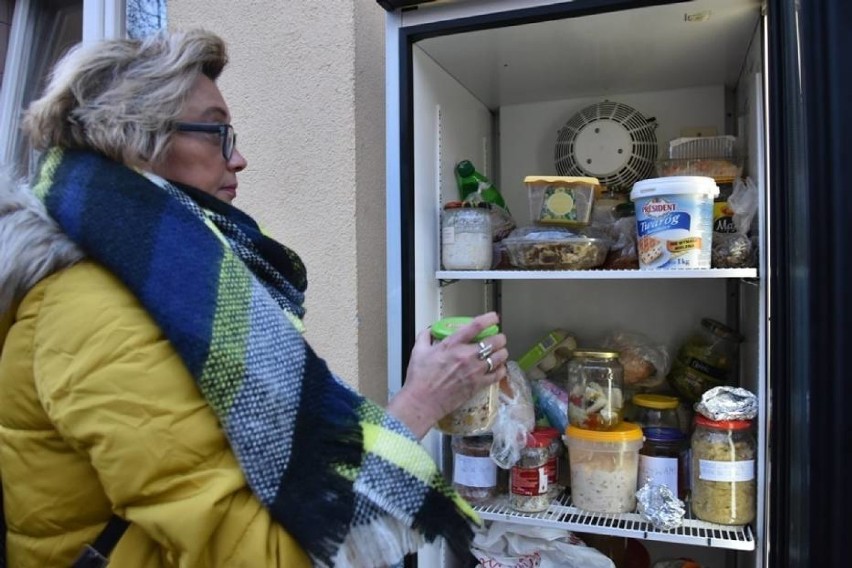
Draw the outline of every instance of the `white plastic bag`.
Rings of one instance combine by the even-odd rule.
[[[503,469],[509,469],[519,460],[521,451],[526,445],[527,436],[531,433],[535,425],[535,417],[530,387],[524,374],[516,362],[510,360],[507,364],[508,373],[505,385],[501,385],[500,398],[501,403],[492,427],[493,440],[490,452],[491,459]]]
[[[479,566],[485,568],[614,568],[613,562],[598,550],[586,546],[571,532],[561,529],[546,528],[500,522],[495,521],[485,528],[477,530],[470,551],[480,562]]]

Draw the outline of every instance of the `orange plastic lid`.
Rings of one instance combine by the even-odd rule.
[[[580,440],[596,442],[612,442],[641,441],[643,438],[641,427],[633,423],[627,422],[620,422],[620,423],[606,430],[592,430],[582,429],[572,425],[569,425],[566,430],[566,436]]]
[[[721,430],[742,430],[750,428],[753,422],[749,420],[722,420],[718,421],[709,419],[700,414],[696,414],[695,419],[695,424],[700,425],[704,427]]]

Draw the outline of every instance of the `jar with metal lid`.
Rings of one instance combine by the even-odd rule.
[[[678,411],[679,401],[677,397],[657,394],[637,394],[632,397],[633,413],[633,421],[643,428],[653,427],[658,428],[673,428],[683,431],[680,422]]]
[[[623,402],[623,371],[618,352],[577,348],[567,366],[569,398],[568,403],[568,420],[570,424],[583,429],[604,430],[619,424],[622,418]]]
[[[473,504],[480,504],[487,501],[497,494],[497,465],[490,457],[490,451],[492,443],[492,435],[482,435],[478,436],[452,436],[453,466],[453,486],[462,497]]]
[[[448,202],[444,207],[441,222],[441,260],[445,270],[485,270],[490,268],[492,263],[492,233],[490,207],[487,203],[472,204],[458,201]]]
[[[676,496],[682,500],[686,498],[688,486],[687,469],[687,451],[686,436],[680,429],[673,427],[643,427],[644,443],[639,452],[639,458],[638,487],[642,486],[649,481],[658,485],[666,485]]]
[[[717,321],[707,318],[703,318],[700,326],[681,347],[674,359],[671,371],[668,376],[669,382],[680,396],[691,402],[699,402],[702,394],[711,388],[725,385],[731,382],[737,361],[738,349],[743,337],[732,329]]]
[[[468,436],[478,435],[489,433],[499,407],[499,383],[494,383],[478,391],[458,408],[440,419],[437,424],[437,428],[445,434]],[[442,340],[455,332],[458,328],[471,322],[473,318],[466,316],[454,316],[445,318],[434,323],[431,328],[431,334],[434,340]],[[499,333],[499,326],[493,324],[481,332],[474,338],[473,342],[479,342]]]
[[[548,481],[549,493],[551,497],[557,497],[561,489],[558,484],[559,474],[559,459],[563,450],[559,432],[556,428],[550,427],[537,427],[534,431],[549,439],[549,457],[546,466]]]
[[[526,446],[521,452],[520,460],[511,469],[511,474],[509,494],[509,505],[517,511],[530,513],[544,511],[550,506],[547,464],[551,453],[550,446],[551,442],[549,437],[541,432],[534,432],[528,435]]]
[[[692,512],[695,517],[704,521],[727,525],[744,525],[754,520],[756,509],[756,477],[755,473],[756,443],[751,429],[752,421],[745,420],[713,421],[701,415],[696,415],[695,426],[691,441],[692,463]]]

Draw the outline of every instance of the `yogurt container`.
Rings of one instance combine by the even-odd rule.
[[[630,196],[635,205],[637,229],[637,243],[640,269],[686,269],[711,267],[711,245],[713,222],[713,199],[719,195],[719,189],[713,178],[696,176],[678,176],[642,180],[634,184]]]

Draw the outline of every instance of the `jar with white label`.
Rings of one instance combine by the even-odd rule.
[[[480,436],[452,436],[453,464],[453,486],[462,497],[472,504],[482,504],[497,494],[497,465],[490,457],[490,451],[492,443],[492,435],[482,435]]]
[[[528,435],[526,447],[522,450],[520,459],[511,469],[511,474],[509,496],[509,505],[517,511],[529,513],[545,511],[550,506],[548,464],[551,454],[551,438],[545,433],[535,431]]]
[[[701,415],[696,415],[694,432],[691,440],[692,462],[692,512],[696,518],[710,522],[727,525],[745,525],[755,518],[757,492],[755,471],[756,443],[751,430],[752,423],[748,420],[713,421]]]
[[[486,270],[491,268],[493,252],[491,218],[489,204],[485,203],[472,204],[453,200],[444,206],[441,222],[441,259],[444,270]]]
[[[685,442],[685,435],[678,427],[643,427],[644,442],[639,454],[638,486],[642,487],[647,482],[658,485],[666,485],[678,498],[685,500],[688,484],[686,475],[687,467],[687,450]]]

